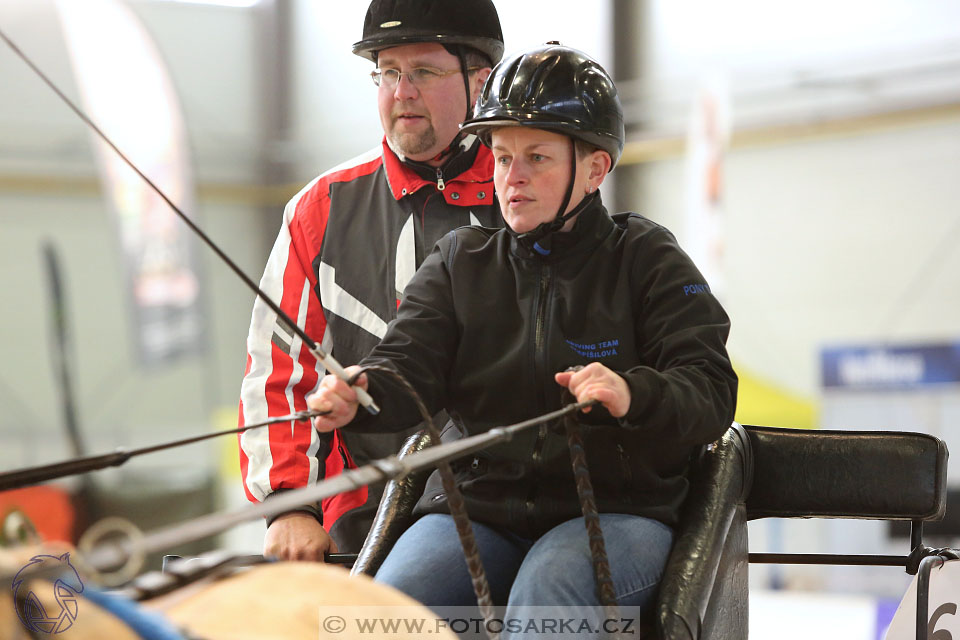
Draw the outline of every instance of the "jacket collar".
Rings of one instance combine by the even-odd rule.
[[[511,251],[518,257],[537,260],[546,263],[554,262],[591,251],[611,233],[615,224],[602,203],[599,191],[588,197],[594,199],[576,218],[573,227],[568,231],[551,234],[551,251],[549,255],[542,255],[529,249],[518,241],[515,233],[507,226],[504,231],[510,235]]]
[[[440,168],[444,183],[444,189],[440,192],[449,204],[463,206],[479,206],[495,204],[494,186],[492,178],[494,163],[492,154],[488,148],[476,140],[471,147],[455,155]],[[382,143],[382,152],[387,180],[393,197],[397,200],[430,186],[438,190],[438,182],[436,178],[426,179],[411,165],[401,160],[389,146],[384,136]],[[472,157],[472,162],[462,160],[465,153]],[[457,171],[462,165],[469,163],[465,170]]]

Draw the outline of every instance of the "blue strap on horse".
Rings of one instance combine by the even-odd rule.
[[[88,600],[111,614],[123,622],[143,640],[190,640],[183,634],[159,613],[148,610],[126,597],[99,590],[93,587],[88,586],[83,595]]]

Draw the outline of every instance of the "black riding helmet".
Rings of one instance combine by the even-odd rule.
[[[611,171],[619,159],[625,140],[623,113],[615,84],[607,72],[594,60],[583,52],[552,42],[540,48],[512,55],[500,62],[487,79],[471,118],[462,125],[462,131],[478,134],[489,146],[489,129],[502,126],[527,126],[554,131],[582,140],[607,152],[612,158]]]
[[[497,11],[491,0],[372,0],[365,16],[362,39],[353,45],[353,53],[376,62],[376,52],[387,48],[409,44],[429,42],[451,45],[465,45],[478,50],[488,56],[493,64],[499,62],[504,50],[503,36]]]
[[[580,51],[551,42],[543,47],[509,56],[498,64],[487,79],[474,110],[474,115],[461,126],[461,132],[475,134],[489,147],[492,129],[507,126],[524,126],[552,131],[583,141],[608,153],[612,159],[611,170],[617,164],[623,149],[625,137],[623,113],[615,84],[607,72],[593,59]],[[566,221],[587,206],[594,198],[588,196],[578,207],[564,215],[571,197],[576,167],[575,149],[571,159],[571,175],[566,194],[555,219],[517,237],[540,253],[549,253],[546,240],[549,235],[561,229]]]
[[[365,15],[362,39],[353,45],[353,53],[376,63],[378,52],[384,49],[410,44],[435,42],[441,44],[459,60],[466,91],[466,118],[470,117],[472,109],[467,66],[463,47],[473,48],[487,56],[494,66],[501,58],[504,50],[503,35],[497,11],[491,0],[372,0]]]

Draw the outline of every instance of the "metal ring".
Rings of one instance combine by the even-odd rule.
[[[41,539],[33,522],[22,510],[15,508],[3,517],[2,522],[2,530],[0,530],[0,547],[13,546],[17,546],[27,544],[41,544]]]
[[[82,563],[84,568],[96,581],[105,586],[112,587],[124,584],[133,579],[144,566],[146,558],[146,552],[140,543],[145,538],[140,529],[127,519],[113,516],[105,518],[96,522],[83,533],[78,542],[77,547],[84,559]],[[112,534],[119,534],[125,539],[124,550],[127,554],[127,558],[119,568],[113,571],[102,571],[86,560],[92,558],[98,542]]]

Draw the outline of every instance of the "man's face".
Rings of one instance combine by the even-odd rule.
[[[378,91],[378,104],[381,123],[392,148],[412,160],[429,161],[446,148],[456,135],[466,113],[466,95],[458,58],[445,50],[442,45],[435,43],[421,43],[401,46],[379,51],[378,66],[381,70],[392,69],[404,73],[395,85],[382,81]],[[415,69],[426,69],[439,75],[426,82],[418,81],[419,87],[405,74]],[[472,100],[476,97],[489,70],[470,73]]]

